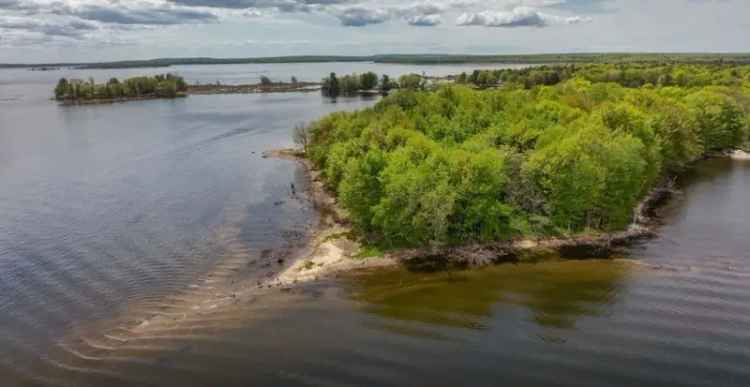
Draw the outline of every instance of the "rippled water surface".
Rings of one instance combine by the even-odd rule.
[[[750,205],[750,162],[723,160],[705,161],[681,181],[682,193],[666,207],[659,237],[634,247],[626,259],[554,262],[497,266],[479,270],[442,273],[416,273],[395,269],[359,273],[289,291],[267,289],[220,306],[214,300],[227,296],[218,286],[275,270],[277,254],[291,250],[316,220],[304,198],[290,195],[290,181],[302,185],[301,171],[290,162],[261,158],[262,150],[290,145],[289,127],[331,111],[366,106],[373,101],[341,100],[335,104],[316,95],[196,96],[177,101],[154,101],[63,109],[46,100],[49,82],[24,82],[29,73],[0,72],[0,381],[2,386],[350,386],[354,385],[443,386],[745,386],[750,385]],[[221,73],[239,80],[251,76],[222,66],[205,71],[192,67],[195,79],[209,79]]]

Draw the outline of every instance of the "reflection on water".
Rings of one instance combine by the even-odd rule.
[[[602,261],[575,261],[534,264],[504,265],[476,270],[431,274],[414,273],[404,270],[388,270],[359,276],[352,281],[356,300],[366,303],[369,312],[391,319],[474,329],[486,329],[491,322],[495,313],[500,313],[498,305],[517,306],[525,308],[530,314],[532,320],[541,326],[555,328],[574,328],[578,318],[599,315],[605,307],[614,301],[629,272],[627,264]]]

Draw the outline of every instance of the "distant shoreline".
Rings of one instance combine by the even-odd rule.
[[[416,54],[398,54],[359,56],[337,56],[315,55],[244,58],[211,58],[207,57],[189,58],[163,58],[144,60],[97,62],[24,63],[0,63],[0,68],[60,68],[95,69],[154,68],[181,65],[217,65],[240,64],[289,64],[300,63],[367,62],[389,64],[435,65],[480,64],[545,64],[568,63],[622,63],[645,62],[674,63],[717,63],[750,64],[750,53],[572,53],[566,54],[552,53],[550,54],[501,55]]]
[[[254,84],[226,85],[220,84],[199,84],[188,85],[187,94],[192,95],[239,94],[271,93],[292,92],[320,92],[321,88],[321,83],[312,82],[281,83],[261,84],[263,83]]]

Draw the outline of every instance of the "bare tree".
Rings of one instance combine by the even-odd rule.
[[[304,123],[300,123],[295,125],[293,133],[293,139],[296,144],[306,153],[308,149],[310,138],[310,127]]]

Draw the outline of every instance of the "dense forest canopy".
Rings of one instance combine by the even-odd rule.
[[[143,76],[130,78],[123,81],[112,77],[107,83],[97,84],[92,78],[88,81],[60,79],[54,91],[56,100],[64,101],[112,100],[134,98],[174,98],[187,91],[187,85],[183,78],[172,74],[165,74],[152,77]]]
[[[358,231],[389,246],[419,246],[507,240],[519,235],[538,236],[624,229],[631,221],[634,206],[665,178],[683,170],[691,162],[711,153],[742,147],[747,138],[750,103],[750,68],[719,65],[588,65],[580,68],[568,66],[500,71],[496,80],[503,85],[485,89],[463,85],[440,86],[431,91],[400,90],[380,101],[375,107],[357,112],[338,112],[308,126],[311,140],[306,147],[307,155],[322,172],[327,185],[335,191]]]
[[[469,74],[463,73],[456,77],[456,82],[475,85],[481,87],[490,87],[502,83],[513,83],[521,85],[526,88],[542,85],[553,85],[572,78],[582,78],[596,83],[603,82],[614,82],[627,87],[639,87],[647,85],[658,86],[700,87],[713,85],[722,86],[740,86],[748,80],[746,75],[749,67],[743,66],[719,65],[656,65],[640,63],[641,64],[617,64],[597,65],[591,64],[581,65],[573,64],[531,67],[518,70],[510,69],[488,70],[477,70]]]

